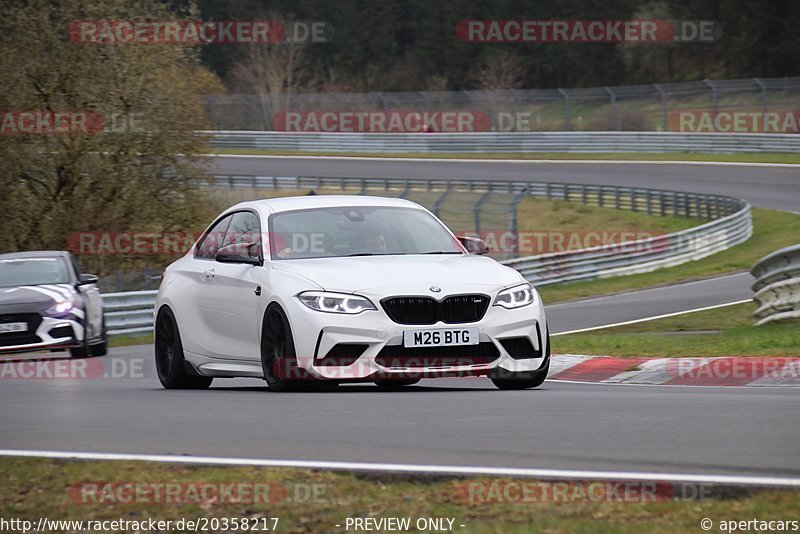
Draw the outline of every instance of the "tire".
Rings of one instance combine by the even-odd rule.
[[[97,357],[106,355],[108,352],[108,338],[106,326],[104,317],[103,317],[101,328],[102,333],[101,336],[101,340],[95,344],[90,345],[90,351],[91,355]]]
[[[390,391],[394,390],[398,390],[406,386],[416,385],[421,379],[386,379],[384,380],[377,380],[373,382],[377,385],[380,389]]]
[[[86,334],[86,328],[84,324],[84,338],[82,341],[80,346],[70,348],[69,351],[72,358],[85,358],[89,356],[90,352],[90,348]]]
[[[213,381],[213,377],[193,376],[187,373],[188,364],[184,361],[182,344],[176,321],[172,312],[169,308],[162,308],[157,317],[155,329],[155,361],[158,378],[165,389],[207,389]]]
[[[490,375],[490,378],[496,387],[501,390],[518,390],[535,388],[541,386],[544,382],[548,374],[550,361],[550,343],[549,328],[546,331],[546,344],[544,363],[538,370],[513,373],[505,372],[503,377],[495,376]]]
[[[273,303],[266,310],[262,329],[261,344],[261,356],[264,378],[270,390],[278,392],[293,391],[301,389],[300,385],[307,385],[311,388],[311,381],[307,382],[298,378],[308,378],[296,364],[296,352],[290,325],[285,314],[279,306]]]

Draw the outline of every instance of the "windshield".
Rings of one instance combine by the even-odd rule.
[[[270,250],[273,259],[295,259],[382,255],[433,254],[463,254],[463,249],[447,230],[427,212],[415,208],[371,207],[339,207],[299,210],[275,214],[270,219]]]
[[[61,258],[53,257],[51,258],[40,258],[6,259],[0,260],[0,287],[7,287],[29,285],[58,284],[65,284],[70,283],[70,277],[66,262]]]

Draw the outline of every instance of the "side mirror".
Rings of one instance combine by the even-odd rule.
[[[258,243],[238,243],[221,247],[215,254],[215,261],[223,263],[246,264],[260,266],[264,264],[260,256],[260,248]]]
[[[489,253],[489,248],[485,241],[476,237],[464,236],[458,236],[457,238],[467,251],[469,254],[476,255],[485,255]]]
[[[81,274],[78,280],[75,285],[78,286],[96,284],[99,282],[99,277],[93,274]]]

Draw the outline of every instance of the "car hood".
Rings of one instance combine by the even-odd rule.
[[[0,312],[30,313],[45,309],[57,302],[65,299],[75,294],[74,288],[67,284],[51,284],[49,285],[6,287],[0,288]]]
[[[291,260],[272,261],[272,269],[291,273],[307,278],[328,291],[376,293],[385,288],[401,289],[408,294],[430,293],[430,286],[439,286],[443,295],[481,289],[488,291],[521,283],[522,279],[518,272],[502,265],[488,257],[469,255],[419,255],[397,256],[380,256]]]

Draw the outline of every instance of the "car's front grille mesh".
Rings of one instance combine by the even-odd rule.
[[[27,332],[22,332],[0,333],[0,347],[5,347],[38,343],[42,341],[40,337],[34,334],[42,320],[40,314],[32,314],[24,313],[22,314],[0,314],[0,323],[23,322],[27,323]]]
[[[354,364],[368,347],[368,344],[357,344],[341,343],[334,346],[322,359],[318,360],[317,365],[334,367],[341,366],[348,366]]]
[[[396,323],[413,325],[428,324],[433,324],[439,321],[450,324],[468,323],[480,320],[487,310],[490,298],[482,294],[449,296],[440,302],[430,297],[393,297],[384,299],[381,303],[388,316]]]

